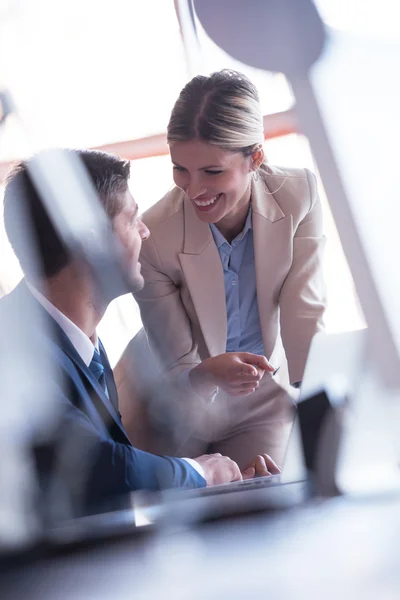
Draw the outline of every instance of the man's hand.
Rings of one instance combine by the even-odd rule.
[[[227,483],[235,481],[242,480],[242,475],[238,466],[234,461],[229,458],[218,453],[214,454],[203,455],[194,459],[202,466],[204,473],[204,477],[206,480],[208,488],[210,486]]]
[[[243,479],[250,479],[256,476],[266,476],[278,474],[282,471],[276,464],[271,457],[267,454],[263,454],[255,457],[254,461],[242,472]]]
[[[214,388],[218,387],[233,396],[245,396],[254,392],[257,388],[266,370],[273,373],[274,369],[269,363],[265,357],[247,352],[236,352],[234,353],[227,353],[206,359],[196,367],[191,370],[189,374],[189,379],[194,390],[201,395],[211,393]]]

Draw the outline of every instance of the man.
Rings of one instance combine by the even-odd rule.
[[[65,449],[66,456],[39,461],[39,470],[46,471],[46,477],[58,466],[58,474],[67,490],[84,505],[96,505],[114,495],[141,489],[159,489],[169,487],[191,488],[230,482],[258,474],[277,472],[277,468],[268,457],[258,457],[242,475],[236,463],[219,454],[199,456],[195,459],[181,459],[153,455],[134,448],[129,441],[120,418],[116,388],[104,348],[97,336],[96,329],[105,312],[109,299],[102,298],[89,268],[83,261],[72,256],[57,234],[31,181],[26,165],[21,164],[12,173],[6,186],[4,202],[4,217],[7,234],[26,277],[11,294],[0,301],[0,320],[5,320],[12,310],[24,313],[34,307],[45,315],[52,333],[47,333],[32,323],[34,346],[32,352],[45,354],[51,361],[49,372],[54,402],[62,411],[59,446]],[[114,233],[122,248],[132,291],[138,291],[143,285],[138,258],[142,242],[150,233],[138,216],[138,207],[128,189],[130,165],[114,156],[94,151],[78,151],[78,155],[82,160],[97,191]],[[35,262],[21,222],[29,216],[42,264],[41,273]],[[61,374],[63,385],[58,382]]]

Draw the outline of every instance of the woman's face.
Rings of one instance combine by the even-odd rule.
[[[208,223],[217,223],[226,216],[233,217],[241,212],[244,206],[249,204],[250,198],[250,183],[252,162],[251,157],[246,157],[240,152],[235,153],[223,150],[217,147],[199,140],[170,143],[170,150],[175,184],[185,192],[192,202],[199,219]]]

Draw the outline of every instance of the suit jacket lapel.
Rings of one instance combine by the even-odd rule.
[[[207,347],[211,356],[220,354],[226,351],[227,323],[223,270],[219,254],[208,224],[199,220],[191,203],[185,199],[184,204],[185,239],[183,253],[179,254],[179,258]]]
[[[79,369],[88,383],[99,398],[106,411],[106,412],[99,406],[95,399],[94,395],[90,394],[93,402],[100,411],[103,418],[108,429],[110,429],[110,425],[116,424],[124,436],[128,440],[119,417],[111,399],[111,394],[109,400],[103,389],[94,375],[86,365],[81,358],[68,338],[59,326],[55,324],[59,330],[60,336],[60,344],[63,351],[74,363]],[[105,365],[106,380],[108,385],[110,377]],[[111,393],[116,395],[115,384],[111,385]],[[108,368],[108,360],[106,362]],[[115,402],[115,395],[113,399]]]
[[[292,226],[292,221],[290,215],[286,216],[275,200],[273,193],[261,178],[256,182],[252,183],[252,197],[254,248],[258,307],[264,345],[267,353],[271,341],[268,332],[269,319],[271,318],[270,308],[271,304],[271,285],[276,279],[277,264],[282,262],[279,257],[284,255],[286,245],[285,240],[289,239]]]
[[[69,357],[78,368],[83,376],[85,381],[94,393],[90,394],[93,403],[98,411],[101,415],[107,428],[110,429],[110,424],[116,424],[124,439],[128,444],[129,442],[116,409],[118,403],[117,398],[117,394],[110,366],[106,358],[105,369],[106,379],[110,396],[110,400],[106,395],[96,378],[85,364],[75,349],[68,337],[61,328],[33,296],[27,287],[23,279],[12,294],[20,298],[21,306],[34,303],[45,317],[46,321],[50,326],[51,341],[65,354]],[[101,406],[94,396],[98,396]],[[104,348],[100,346],[105,356]]]

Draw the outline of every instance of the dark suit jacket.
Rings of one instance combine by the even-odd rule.
[[[56,448],[50,461],[47,453],[39,453],[39,470],[47,477],[59,477],[66,491],[74,500],[86,505],[99,504],[111,496],[141,489],[156,490],[173,487],[192,488],[205,486],[206,482],[185,460],[174,458],[156,456],[137,449],[132,446],[123,427],[118,410],[118,399],[112,371],[101,343],[100,350],[105,370],[109,399],[103,391],[96,378],[84,363],[66,335],[58,325],[33,297],[23,280],[12,293],[0,300],[0,327],[10,342],[0,344],[1,352],[12,352],[14,361],[18,361],[25,351],[24,364],[28,369],[26,347],[30,347],[30,355],[44,357],[47,368],[46,374],[51,388],[51,400],[58,409],[60,417],[57,432]],[[34,407],[36,400],[33,396],[30,400]]]

